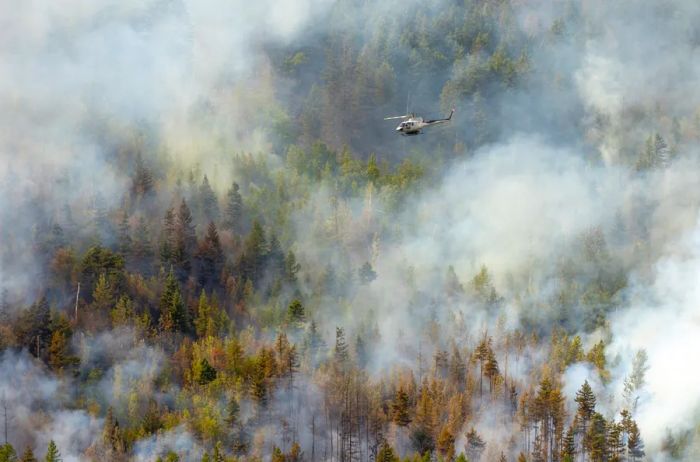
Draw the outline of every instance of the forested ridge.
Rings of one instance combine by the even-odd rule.
[[[7,34],[12,50],[0,46],[0,60],[13,70],[1,81],[0,160],[0,461],[448,461],[587,462],[697,459],[699,384],[691,366],[697,347],[697,308],[700,102],[695,91],[699,8],[687,1],[644,2],[472,0],[423,3],[337,0],[224,5],[181,1],[66,6],[67,14],[50,7],[20,9]],[[427,117],[446,113],[456,106],[452,122],[415,137],[400,137],[383,117],[413,111]]]

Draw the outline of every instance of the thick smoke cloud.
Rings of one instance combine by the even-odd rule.
[[[700,7],[693,2],[596,2],[578,5],[589,20],[579,29],[569,30],[551,55],[533,54],[535,67],[561,77],[563,86],[555,90],[544,80],[499,99],[504,137],[454,165],[435,187],[420,192],[397,211],[391,211],[391,191],[376,191],[369,221],[367,199],[346,203],[347,224],[364,224],[359,233],[346,235],[352,270],[371,260],[380,278],[359,291],[351,310],[317,313],[328,333],[334,324],[350,325],[365,315],[378,326],[381,339],[373,370],[414,360],[416,352],[401,347],[433,310],[440,319],[456,319],[454,335],[472,343],[484,328],[494,329],[496,315],[483,313],[468,301],[458,306],[419,307],[412,315],[405,314],[417,291],[436,296],[448,265],[453,265],[459,281],[467,281],[485,264],[493,274],[496,287],[506,296],[525,292],[534,301],[547,299],[554,289],[556,266],[585,231],[599,226],[632,275],[630,287],[611,322],[610,332],[582,333],[589,343],[609,334],[615,375],[607,390],[592,371],[578,364],[565,373],[565,393],[569,399],[587,377],[601,394],[618,393],[637,349],[647,350],[650,368],[637,416],[650,452],[657,450],[666,429],[689,430],[696,424],[700,385],[695,374],[678,374],[700,350],[696,343],[699,263],[697,222],[700,188],[694,141],[685,136],[696,125]],[[0,139],[0,284],[22,293],[38,274],[28,238],[37,224],[32,211],[42,210],[52,217],[67,203],[84,224],[98,192],[110,208],[117,207],[130,186],[115,145],[135,143],[126,133],[135,125],[148,134],[166,159],[182,169],[198,164],[211,173],[215,186],[228,185],[231,173],[224,172],[231,150],[270,150],[269,115],[281,104],[263,46],[302,41],[324,27],[321,20],[330,3],[324,0],[241,2],[73,2],[57,4],[39,1],[3,6],[13,12],[0,21]],[[0,364],[0,390],[10,398],[18,425],[32,428],[35,408],[46,409],[50,416],[29,438],[12,441],[44,447],[50,434],[69,461],[89,445],[88,436],[61,433],[66,428],[88,428],[92,436],[101,423],[82,411],[61,410],[61,401],[70,384],[52,377],[25,356],[4,355]],[[122,358],[108,355],[132,343],[129,335],[116,334],[91,341],[92,349],[81,349],[83,365],[117,361],[97,387],[104,402],[117,404],[129,386],[114,388],[115,373],[127,384],[153,381],[163,353],[141,346]],[[298,251],[307,264],[324,264],[337,250],[323,247],[305,229],[309,217],[331,213],[330,191],[321,188],[298,215]],[[666,170],[633,175],[625,162],[638,153],[652,131],[676,139],[674,160]],[[144,460],[168,449],[201,451],[185,428],[138,443],[135,453]],[[546,28],[566,10],[543,2],[523,7],[518,16],[524,28]],[[403,9],[393,1],[365,6],[346,19],[348,28],[361,22],[364,15],[386,18]],[[523,305],[508,304],[503,309],[513,326],[523,314]],[[649,246],[641,252],[634,241],[616,242],[637,232],[648,238]],[[616,413],[615,398],[603,402],[606,412]],[[546,326],[553,327],[552,312],[537,318]],[[481,425],[494,428],[493,416],[485,415]],[[414,288],[406,290],[409,266]]]

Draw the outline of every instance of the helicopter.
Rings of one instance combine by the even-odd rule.
[[[421,130],[427,127],[444,123],[449,122],[456,109],[453,108],[448,117],[441,119],[424,120],[422,117],[419,117],[412,113],[400,116],[387,117],[383,120],[402,119],[408,119],[403,121],[396,127],[396,131],[403,135],[416,135],[421,134]]]

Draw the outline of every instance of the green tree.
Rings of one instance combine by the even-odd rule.
[[[167,332],[174,331],[187,332],[189,329],[189,321],[188,314],[181,296],[178,282],[172,270],[166,278],[164,289],[160,299],[160,314],[159,325],[161,329]]]
[[[191,269],[191,260],[197,247],[197,241],[195,229],[191,212],[185,200],[183,199],[178,210],[175,231],[175,243],[172,260],[180,280],[185,280]]]
[[[60,456],[60,453],[57,448],[55,443],[52,439],[49,443],[46,456],[45,457],[45,462],[61,462],[62,460]]]
[[[211,382],[216,379],[217,375],[217,371],[210,364],[206,358],[202,358],[196,363],[196,367],[194,369],[194,377],[197,383],[201,385],[205,385]]]
[[[305,309],[300,300],[294,299],[289,305],[287,311],[287,318],[289,322],[293,324],[298,325],[305,322]]]
[[[243,252],[239,266],[241,272],[244,280],[250,280],[256,285],[262,280],[264,267],[265,267],[267,251],[267,243],[264,230],[261,224],[256,220],[253,224],[252,228],[245,241]]]
[[[601,414],[595,412],[592,417],[590,426],[584,438],[584,446],[588,452],[591,460],[597,462],[602,462],[606,460],[608,447],[607,436],[607,423]]]
[[[96,311],[101,312],[109,310],[112,308],[113,298],[113,290],[106,276],[103,272],[99,277],[93,293],[93,306]]]
[[[224,224],[225,228],[236,234],[240,233],[242,217],[242,198],[239,192],[239,185],[235,181],[227,194],[227,200],[224,218]]]
[[[219,217],[219,207],[218,200],[212,188],[206,175],[205,174],[199,191],[199,198],[203,215],[206,220],[212,222],[217,221]]]
[[[575,443],[575,435],[573,426],[570,426],[567,431],[563,440],[561,450],[561,458],[562,462],[574,462],[576,452]]]
[[[161,263],[166,268],[174,263],[175,256],[176,236],[176,220],[174,208],[167,209],[164,217],[163,228],[160,239],[159,252]]]
[[[575,402],[578,404],[577,411],[578,422],[581,428],[581,431],[584,436],[588,435],[587,427],[593,416],[595,410],[596,398],[587,380],[586,380],[579,391],[576,394]],[[582,450],[583,457],[585,460],[586,449],[587,449],[584,443]]]
[[[0,446],[0,462],[16,462],[17,460],[16,452],[12,445],[6,443]]]
[[[215,287],[218,283],[225,259],[219,236],[218,231],[214,222],[210,222],[207,228],[206,234],[199,246],[196,257],[199,269],[199,283],[205,287]]]

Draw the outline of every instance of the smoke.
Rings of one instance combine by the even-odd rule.
[[[10,350],[3,352],[0,360],[0,404],[3,408],[3,417],[7,405],[8,440],[20,453],[27,446],[33,447],[36,455],[43,455],[50,440],[55,440],[64,461],[82,461],[82,454],[99,437],[102,426],[101,420],[81,410],[67,408],[75,390],[72,383],[68,380],[58,378],[49,373],[45,369],[26,353],[14,353]]]
[[[171,430],[165,431],[139,441],[134,449],[135,461],[144,462],[153,460],[159,456],[163,457],[170,451],[177,453],[182,458],[186,460],[198,460],[202,458],[203,450],[186,428],[180,426]]]
[[[679,237],[679,247],[674,254],[662,257],[655,265],[653,280],[650,285],[642,284],[636,286],[627,309],[622,311],[612,319],[613,342],[611,354],[621,355],[629,365],[636,349],[644,348],[647,352],[649,368],[638,408],[638,420],[644,436],[647,440],[652,451],[658,449],[667,430],[681,431],[694,429],[700,400],[698,375],[687,370],[687,360],[700,352],[700,344],[697,340],[697,332],[700,325],[697,309],[699,299],[698,286],[700,271],[700,228],[696,227]],[[631,374],[629,367],[625,373]]]
[[[610,326],[591,334],[578,315],[590,307],[578,306],[572,325],[587,339],[607,338],[613,378],[605,385],[589,367],[576,363],[563,374],[564,393],[570,402],[584,379],[594,384],[602,411],[613,416],[620,406],[621,381],[630,372],[634,352],[643,347],[648,353],[650,367],[636,414],[650,453],[658,450],[666,429],[692,430],[697,422],[699,378],[683,372],[700,347],[696,342],[700,235],[697,213],[700,202],[697,155],[698,5],[692,2],[593,1],[575,6],[584,19],[570,22],[566,7],[543,2],[514,8],[520,32],[549,42],[535,46],[530,59],[534,74],[519,87],[495,90],[484,96],[494,121],[493,137],[466,158],[446,161],[433,153],[435,145],[474,138],[474,95],[457,97],[460,107],[453,126],[428,139],[380,142],[376,152],[405,151],[398,143],[408,143],[429,162],[446,162],[445,171],[416,185],[416,191],[400,202],[395,186],[379,186],[362,196],[339,200],[329,184],[315,187],[302,209],[293,212],[295,249],[305,267],[324,268],[329,262],[353,294],[345,307],[325,298],[310,308],[326,334],[336,325],[348,326],[348,339],[376,330],[377,338],[369,370],[379,376],[391,367],[414,364],[419,351],[413,341],[419,338],[426,358],[454,338],[471,348],[483,330],[494,331],[502,318],[512,330],[527,318],[537,320],[541,332],[551,332],[560,320],[549,302],[560,288],[561,261],[578,256],[582,234],[599,227],[614,261],[630,276],[627,290],[612,302]],[[149,164],[163,169],[156,180],[170,187],[191,168],[207,174],[219,193],[236,177],[230,158],[232,152],[255,151],[278,167],[282,161],[272,153],[279,145],[275,128],[291,121],[298,111],[294,91],[324,83],[318,58],[296,86],[290,76],[281,77],[265,50],[272,47],[294,52],[337,29],[365,42],[378,28],[393,32],[416,27],[403,12],[414,7],[403,2],[366,2],[356,10],[329,0],[265,1],[255,3],[207,1],[72,1],[55,4],[36,0],[3,7],[12,12],[0,20],[0,163],[0,285],[27,294],[44,271],[35,246],[39,230],[66,220],[63,205],[73,212],[76,228],[87,228],[98,194],[109,211],[124,204],[135,152],[146,154]],[[49,374],[23,354],[4,353],[0,367],[0,390],[8,396],[18,427],[32,430],[12,441],[44,447],[48,437],[56,439],[66,461],[84,451],[101,424],[83,411],[64,410],[73,382]],[[135,342],[132,332],[114,332],[77,343],[84,375],[94,368],[105,371],[93,390],[100,402],[123,411],[128,393],[157,394],[152,383],[162,371],[164,352]],[[387,134],[373,116],[404,103],[404,88],[411,88],[418,106],[436,111],[445,81],[463,75],[468,59],[440,70],[418,70],[410,64],[416,49],[397,39],[384,44],[396,67],[390,70],[402,86],[378,108],[367,109],[360,121],[342,121],[363,134],[351,140],[368,152]],[[202,450],[184,426],[139,442],[134,450],[141,461],[171,449],[197,458]],[[647,138],[662,133],[673,153],[668,168],[640,174],[631,170]],[[469,294],[470,280],[485,265],[503,302],[490,312]],[[516,373],[518,381],[536,373],[546,353],[537,349]],[[447,301],[443,295],[449,265],[466,293]],[[495,413],[482,415],[479,424],[498,440],[506,440]],[[355,283],[362,263],[370,261],[378,279],[361,287]],[[438,341],[431,343],[424,332],[432,319],[447,326]],[[439,17],[444,1],[422,9],[421,21]],[[560,18],[564,22],[562,36],[542,34]],[[573,279],[582,285],[591,278],[584,267]],[[332,92],[325,97],[342,107],[343,99]],[[305,293],[312,293],[318,281],[306,281]],[[72,434],[69,429],[88,428],[83,435]],[[354,79],[350,73],[339,80],[343,85]],[[356,55],[373,51],[357,46]]]

